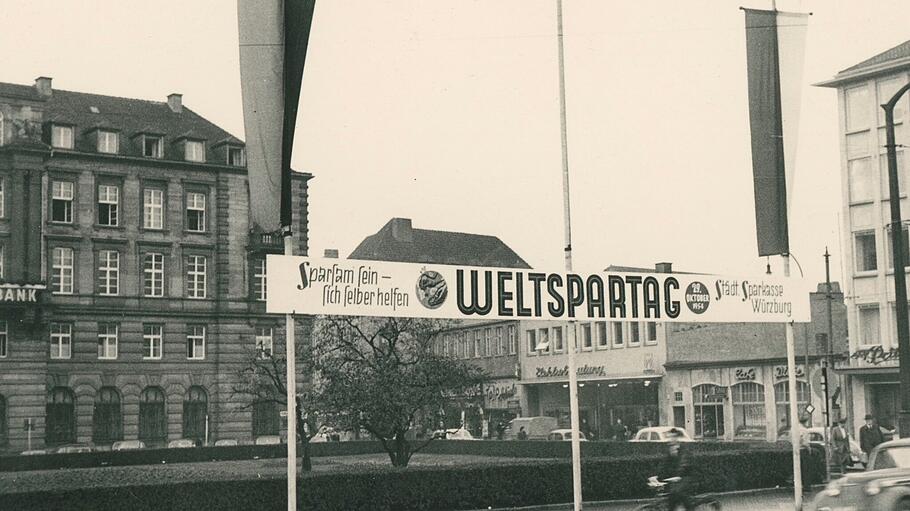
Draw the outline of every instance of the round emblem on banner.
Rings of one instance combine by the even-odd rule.
[[[417,297],[421,304],[430,309],[435,309],[441,306],[444,302],[447,296],[447,285],[444,279],[440,273],[433,271],[429,271],[424,269],[419,276],[416,286]]]
[[[707,287],[700,282],[695,281],[689,284],[686,289],[685,294],[685,300],[689,310],[696,314],[702,314],[707,310],[710,303],[710,295]]]

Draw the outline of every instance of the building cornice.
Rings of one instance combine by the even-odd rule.
[[[910,57],[903,58],[894,60],[852,71],[838,73],[834,78],[813,84],[813,86],[820,87],[836,88],[847,84],[872,78],[880,75],[892,73],[898,71],[905,71],[910,69]]]

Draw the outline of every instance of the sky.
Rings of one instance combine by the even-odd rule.
[[[320,256],[327,247],[339,249],[343,258],[393,217],[411,218],[417,228],[497,235],[535,268],[562,271],[564,241],[555,0],[322,0],[317,2],[304,77],[293,162],[296,169],[310,172],[310,255]],[[771,0],[610,1],[606,0],[563,0],[573,255],[577,271],[597,271],[611,264],[649,267],[666,260],[679,270],[744,276],[764,272],[766,259],[757,257],[749,130],[743,13],[737,7],[771,8]],[[52,76],[54,88],[164,101],[169,92],[182,92],[185,105],[244,139],[235,2],[229,0],[44,2],[0,0],[6,22],[0,34],[0,81],[29,84],[38,76]],[[832,253],[832,280],[841,280],[841,192],[836,91],[812,86],[843,69],[909,39],[910,1],[778,0],[777,8],[812,13],[808,30],[799,144],[790,226],[793,272],[823,282],[825,247]],[[780,258],[771,258],[773,272],[780,273]]]

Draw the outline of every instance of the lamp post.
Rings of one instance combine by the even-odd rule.
[[[888,102],[880,106],[885,110],[886,128],[886,146],[887,150],[891,217],[891,231],[893,252],[896,313],[899,357],[900,397],[899,434],[906,437],[910,432],[910,330],[908,330],[908,312],[905,268],[906,264],[904,251],[897,162],[894,121],[894,108],[904,93],[910,90],[910,82],[898,90]]]

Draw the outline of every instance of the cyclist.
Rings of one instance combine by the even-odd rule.
[[[693,498],[694,485],[692,480],[688,456],[681,448],[679,440],[680,432],[675,429],[668,432],[668,453],[662,469],[662,479],[668,480],[668,495],[667,502],[669,510],[674,511],[681,505],[688,511],[695,509]]]

